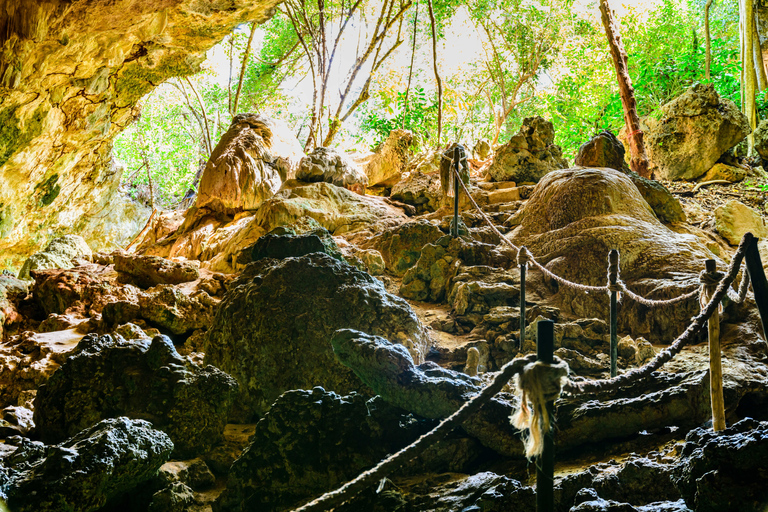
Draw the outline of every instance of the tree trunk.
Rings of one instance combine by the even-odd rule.
[[[204,103],[203,103],[201,98],[196,89],[187,76],[185,79],[195,95],[201,109],[201,113],[204,121],[205,133],[205,138],[207,142],[208,154],[212,154],[213,149],[210,129],[209,128],[207,114]]]
[[[229,52],[230,50],[229,61],[229,65],[228,88],[228,111],[232,116],[232,89],[231,91],[232,79],[233,64],[234,54],[234,41],[235,37],[234,32],[230,34],[230,45]]]
[[[250,53],[252,41],[256,30],[257,24],[253,21],[251,30],[245,50],[239,78],[238,85],[235,96],[231,113],[232,117],[236,115],[238,110],[238,105],[247,65]]]
[[[648,162],[643,143],[643,133],[641,129],[634,96],[634,92],[627,68],[627,56],[622,43],[618,27],[606,0],[600,0],[600,9],[603,24],[605,28],[609,46],[616,70],[625,121],[631,156],[630,169],[646,179],[651,177],[648,168]]]
[[[433,8],[432,0],[428,0],[428,6],[430,18],[432,37],[433,61],[434,73],[436,78],[438,90],[438,113],[437,142],[438,147],[441,141],[442,121],[442,81],[439,73],[437,61],[437,44],[436,23]]]
[[[742,41],[742,76],[743,94],[742,98],[743,112],[747,116],[750,127],[753,132],[748,135],[748,156],[752,155],[754,151],[754,137],[753,133],[757,123],[755,96],[756,92],[756,78],[754,56],[754,9],[752,0],[741,0],[740,5],[740,12],[741,16],[740,25],[742,32],[741,43]]]
[[[409,70],[408,80],[404,100],[404,110],[401,125],[401,129],[405,127],[405,122],[409,109],[408,101],[413,69],[415,55],[417,30],[418,14],[418,0],[415,7],[415,14],[413,28],[412,49],[412,53]]]
[[[707,0],[707,3],[705,4],[704,17],[705,45],[705,79],[710,80],[711,55],[711,41],[709,19],[709,13],[713,0]]]

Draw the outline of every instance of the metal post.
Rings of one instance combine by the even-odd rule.
[[[723,382],[721,358],[719,308],[716,308],[708,321],[709,356],[710,362],[710,388],[713,428],[715,432],[726,429],[725,419],[723,389]],[[716,260],[712,259],[708,259],[705,263],[705,272],[712,273],[716,272]],[[717,285],[707,285],[706,295],[709,299],[713,295]]]
[[[519,307],[520,315],[520,330],[518,351],[523,349],[525,337],[526,317],[526,275],[527,263],[520,263],[520,303]]]
[[[459,172],[460,162],[460,147],[458,144],[454,149],[454,155],[453,159],[454,171],[454,213],[452,236],[455,238],[459,236],[459,225],[458,221],[459,201],[459,188],[460,186],[458,181],[460,178]]]
[[[551,426],[549,431],[543,433],[543,450],[536,462],[536,471],[537,481],[536,485],[537,507],[537,512],[553,512],[554,508],[554,438]],[[540,320],[538,324],[537,337],[537,360],[550,365],[554,362],[554,322],[549,320]],[[554,418],[554,400],[546,402],[546,409],[550,419]]]
[[[747,248],[745,255],[745,261],[756,303],[761,319],[763,330],[764,339],[768,340],[768,332],[766,328],[768,324],[768,284],[762,264],[758,247],[758,238],[755,237]]]
[[[618,349],[617,326],[617,297],[618,293],[615,287],[618,281],[619,257],[618,250],[614,249],[609,252],[609,284],[611,285],[610,296],[610,371],[611,377],[617,376],[617,353]]]

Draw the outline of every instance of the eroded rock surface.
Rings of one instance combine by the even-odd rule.
[[[174,442],[176,455],[184,457],[201,453],[221,440],[228,413],[235,396],[236,384],[232,378],[212,366],[198,367],[180,356],[167,337],[159,336],[151,340],[133,340],[128,342],[121,338],[91,334],[82,339],[74,352],[39,390],[35,402],[35,422],[39,436],[46,442],[58,442],[103,419],[120,416],[125,416],[150,420],[154,427],[167,433]]]
[[[414,142],[414,134],[407,130],[396,129],[391,131],[388,137],[364,163],[364,171],[368,177],[368,181],[371,186],[385,186],[390,187],[398,182],[411,155],[410,145]]]
[[[669,180],[688,180],[695,179],[707,172],[727,150],[734,146],[750,133],[750,129],[746,117],[732,101],[720,97],[711,84],[696,84],[681,95],[662,107],[662,117],[658,120],[650,118],[644,119],[644,146],[649,159],[649,167],[657,177]]]
[[[554,273],[577,283],[592,285],[606,285],[607,253],[616,248],[620,254],[620,276],[635,293],[651,298],[672,298],[686,293],[698,285],[698,274],[703,269],[704,260],[715,257],[695,236],[677,234],[661,224],[629,178],[620,172],[608,169],[571,169],[551,172],[539,184],[528,202],[509,223],[514,227],[510,237],[515,244],[527,246],[536,259]],[[686,326],[699,308],[695,298],[671,308],[656,308],[650,311],[629,299],[620,307],[619,320],[620,329],[653,341],[664,335],[670,341]],[[608,295],[590,294],[565,286],[558,286],[554,291],[555,305],[561,306],[563,310],[581,317],[590,316],[590,311],[605,311],[608,304]]]
[[[49,446],[19,438],[21,442],[11,454],[0,459],[4,465],[10,469],[10,477],[7,486],[7,503],[11,510],[22,512],[59,512],[65,510],[96,511],[152,478],[163,463],[169,458],[174,447],[168,435],[153,428],[148,421],[121,417],[102,420],[56,445]]]
[[[562,157],[562,151],[560,147],[554,144],[554,129],[552,123],[540,117],[525,118],[519,132],[513,136],[508,143],[497,150],[493,157],[493,161],[488,170],[494,181],[538,182],[544,175],[553,170],[566,168],[569,164]]]
[[[208,50],[239,24],[255,19],[259,24],[270,18],[275,2],[189,0],[161,3],[145,0],[134,2],[86,2],[75,5],[66,2],[30,3],[25,0],[10,0],[0,15],[0,26],[6,27],[0,36],[0,177],[0,251],[3,265],[18,268],[27,257],[50,241],[48,233],[81,233],[100,226],[101,230],[92,232],[89,242],[97,250],[111,248],[104,235],[114,236],[112,229],[103,229],[107,205],[117,200],[122,170],[111,165],[111,140],[137,116],[136,102],[169,77],[188,75],[198,72]],[[132,232],[121,236],[133,236],[136,223],[121,228]]]
[[[319,385],[340,394],[361,389],[361,384],[351,372],[335,360],[329,343],[334,330],[347,327],[384,335],[405,345],[417,360],[424,360],[429,344],[422,326],[405,301],[388,293],[380,282],[351,266],[322,253],[313,253],[305,256],[281,260],[265,259],[252,263],[232,285],[217,311],[205,342],[205,361],[231,374],[240,384],[240,411],[243,415],[264,414],[279,395],[290,389],[307,389]]]
[[[179,284],[197,280],[200,276],[198,269],[195,265],[187,262],[177,262],[168,260],[155,256],[145,256],[116,252],[113,256],[113,260],[119,279],[123,282],[131,283],[142,288],[149,288],[159,284]]]
[[[301,160],[295,179],[310,182],[327,182],[360,193],[364,193],[369,179],[362,170],[350,160],[332,148],[318,147]]]
[[[67,235],[51,241],[44,250],[31,256],[24,263],[19,273],[19,278],[26,280],[32,279],[29,272],[34,270],[55,269],[67,269],[77,265],[72,261],[77,258],[88,261],[92,260],[92,251],[88,245],[82,237],[75,235]]]

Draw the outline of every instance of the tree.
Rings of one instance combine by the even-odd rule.
[[[469,6],[472,17],[479,28],[486,57],[484,61],[484,72],[492,85],[484,89],[494,121],[493,144],[497,143],[502,130],[516,107],[532,99],[536,91],[536,82],[542,71],[546,70],[558,51],[568,5],[555,2],[549,4],[517,0],[504,0],[498,3],[485,0],[479,0]],[[513,128],[507,125],[507,132]]]
[[[368,99],[371,81],[381,66],[403,42],[402,33],[403,15],[412,4],[412,0],[381,0],[380,4],[370,4],[357,0],[349,4],[344,0],[339,3],[321,0],[311,3],[306,0],[287,0],[280,8],[292,24],[308,64],[313,83],[313,94],[308,136],[305,148],[331,145],[341,126],[356,109]],[[334,101],[328,94],[338,50],[347,28],[353,20],[358,27],[356,58],[339,85],[338,98]],[[360,88],[353,90],[357,80],[364,73],[368,74]],[[375,17],[375,23],[363,23],[370,15]],[[321,132],[326,128],[325,137]],[[327,120],[322,119],[327,113]]]
[[[616,72],[624,113],[624,117],[627,129],[627,137],[629,141],[631,158],[630,163],[631,170],[637,173],[642,177],[651,178],[648,168],[648,162],[643,141],[643,133],[641,129],[631,80],[627,70],[627,56],[622,43],[619,30],[614,18],[612,11],[605,0],[600,0],[600,10]]]

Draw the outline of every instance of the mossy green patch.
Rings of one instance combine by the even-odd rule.
[[[115,86],[116,91],[120,99],[120,104],[132,105],[162,82],[171,77],[191,75],[197,71],[187,60],[186,55],[178,54],[164,56],[155,67],[143,67],[136,61],[131,62],[119,73]]]
[[[7,108],[0,110],[0,166],[4,165],[16,151],[26,146],[31,140],[42,132],[43,123],[49,109],[47,105],[43,103],[36,109],[31,117],[26,122],[22,130],[16,114],[18,110],[18,105],[12,105]]]
[[[50,205],[57,197],[62,189],[58,183],[59,175],[54,174],[36,186],[35,189],[40,191],[41,195],[40,194],[39,204],[41,207]]]
[[[0,202],[0,239],[7,237],[13,229],[13,213],[12,209],[10,205],[7,206]]]

